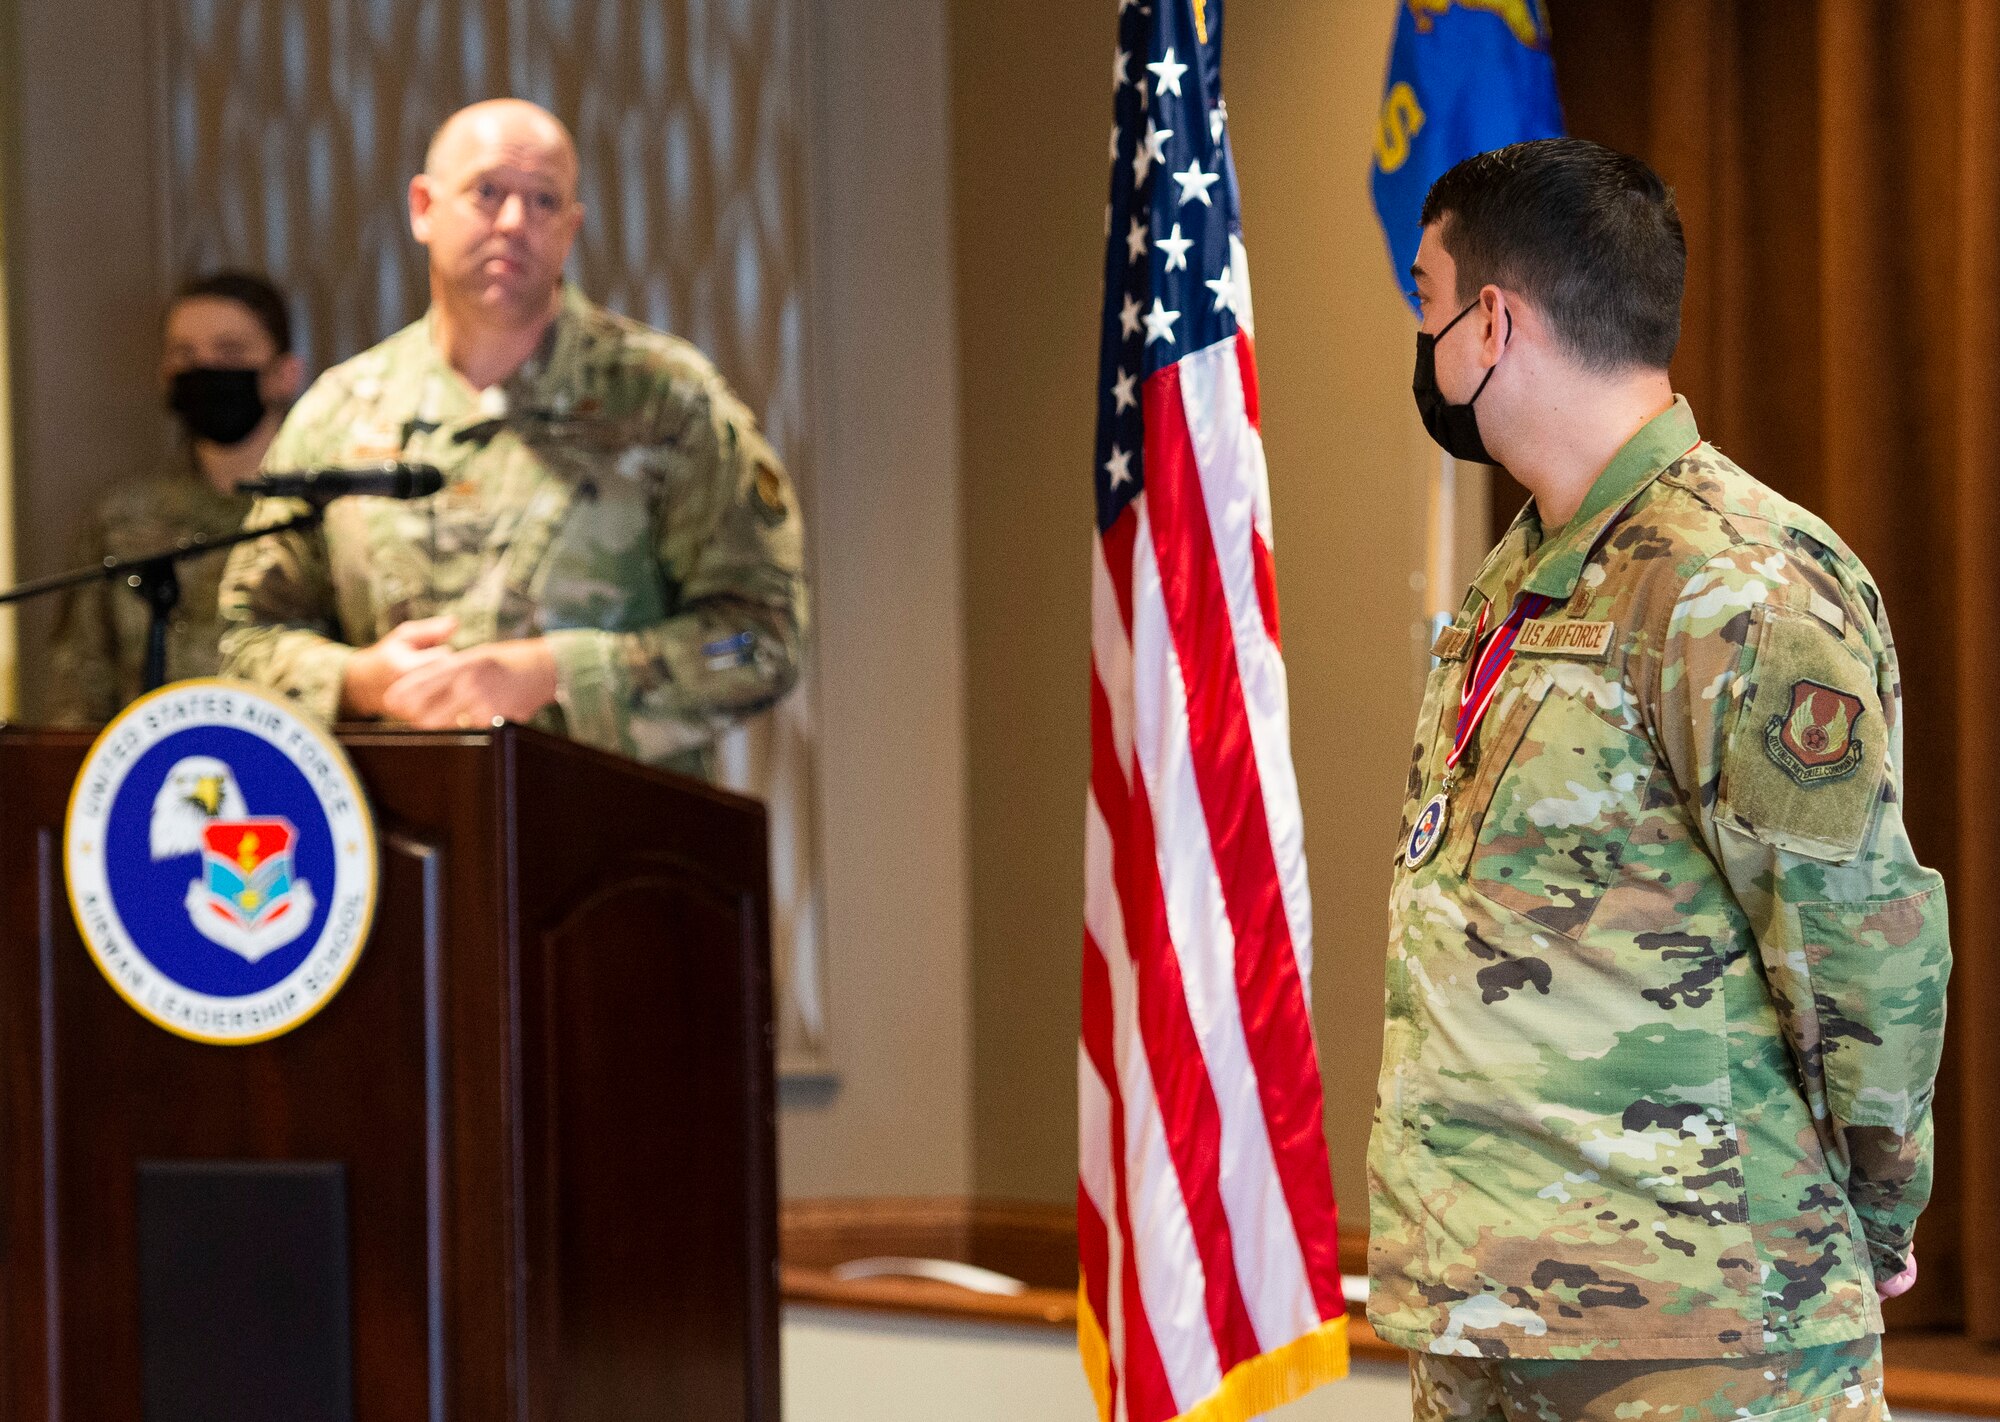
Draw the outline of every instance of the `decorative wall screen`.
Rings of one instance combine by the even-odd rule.
[[[797,480],[812,525],[805,392],[806,227],[803,119],[806,87],[799,0],[158,0],[165,269],[179,277],[227,264],[266,270],[291,295],[302,354],[314,372],[358,352],[418,317],[428,300],[424,254],[408,234],[405,193],[434,129],[452,110],[478,99],[512,93],[544,104],[570,124],[580,148],[585,225],[572,260],[573,276],[596,301],[696,342],[750,404]],[[826,1043],[813,776],[815,690],[810,667],[797,693],[722,747],[725,781],[767,799],[771,810],[773,929],[782,1068],[795,1073],[824,1070]]]

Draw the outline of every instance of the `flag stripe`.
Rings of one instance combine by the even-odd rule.
[[[1096,793],[1087,803],[1086,857],[1111,861],[1120,894],[1086,905],[1088,935],[1103,948],[1112,994],[1112,1020],[1121,1027],[1115,1039],[1123,1127],[1113,1135],[1113,1162],[1122,1204],[1121,1230],[1126,1243],[1124,1291],[1128,1374],[1133,1362],[1131,1331],[1141,1325],[1152,1330],[1172,1399],[1195,1399],[1210,1391],[1223,1372],[1207,1305],[1207,1267],[1181,1186],[1167,1121],[1155,1086],[1143,1028],[1136,1028],[1144,992],[1138,956],[1127,949],[1127,926],[1151,916],[1144,909],[1134,918],[1131,899],[1159,896],[1149,856],[1150,837],[1141,790],[1110,802],[1128,827],[1129,841],[1113,837]],[[1135,1417],[1142,1414],[1139,1376],[1130,1376]]]
[[[1106,1329],[1107,1305],[1105,1282],[1109,1277],[1110,1234],[1101,1208],[1080,1183],[1077,1200],[1077,1226],[1080,1270],[1083,1277],[1084,1302],[1090,1317],[1079,1319],[1079,1346],[1085,1353],[1087,1370],[1092,1367],[1093,1342],[1085,1336],[1090,1328]],[[1109,1348],[1108,1336],[1100,1331],[1098,1344],[1104,1351],[1095,1366],[1103,1368],[1101,1377],[1095,1378],[1104,1412],[1115,1414],[1120,1410],[1120,1370],[1116,1354]],[[1102,1121],[1092,1121],[1108,1131],[1110,1120],[1108,1109]]]
[[[1116,1230],[1106,1229],[1104,1286],[1100,1291],[1116,1323],[1110,1327],[1111,1375],[1106,1381],[1114,1398],[1114,1411],[1139,1422],[1173,1417],[1178,1409],[1150,1323],[1139,1281],[1137,1256],[1130,1244],[1133,1234],[1128,1173],[1123,1150],[1113,1150],[1109,1156],[1111,1210],[1103,1219],[1116,1221]],[[1108,1142],[1122,1142],[1126,1137],[1126,1114],[1118,1094],[1109,1096]],[[1104,991],[1110,993],[1108,959],[1093,939],[1086,942],[1087,961],[1094,958],[1105,974]]]
[[[1129,883],[1146,878],[1149,864],[1111,830],[1111,818],[1129,825],[1133,799],[1124,776],[1108,756],[1109,739],[1102,732],[1110,714],[1103,684],[1093,676],[1093,782],[1086,804],[1086,945],[1098,950],[1110,1009],[1093,1011],[1086,1023],[1111,1022],[1110,1044],[1097,1043],[1099,1059],[1107,1061],[1114,1122],[1106,1143],[1114,1185],[1116,1229],[1106,1277],[1118,1280],[1112,1305],[1114,1358],[1122,1359],[1128,1382],[1121,1404],[1132,1419],[1175,1416],[1175,1396],[1198,1396],[1221,1371],[1208,1321],[1201,1309],[1203,1269],[1171,1159],[1140,1032],[1136,1029],[1138,986],[1127,934]],[[1187,1298],[1175,1308],[1175,1281],[1188,1281]],[[1134,1234],[1134,1213],[1146,1228]]]
[[[1094,791],[1086,796],[1086,879],[1082,1017],[1082,1046],[1094,1063],[1109,1111],[1103,1134],[1081,1136],[1079,1183],[1085,1188],[1108,1180],[1101,1217],[1107,1230],[1102,1272],[1094,1282],[1086,1275],[1086,1291],[1095,1293],[1107,1344],[1106,1374],[1097,1380],[1099,1394],[1109,1400],[1108,1418],[1126,1422],[1131,1412],[1125,1387],[1133,1377],[1148,1411],[1171,1405],[1171,1397],[1139,1297],[1131,1231],[1124,1145],[1126,1136],[1122,1065],[1130,1055],[1130,1033],[1119,1018],[1119,1001],[1107,952],[1119,955],[1124,1004],[1130,1011],[1130,969],[1122,967],[1126,949],[1115,876],[1115,847]],[[1092,740],[1094,769],[1105,774],[1105,792],[1116,806],[1124,802],[1124,785],[1115,768],[1101,766],[1108,751],[1110,713],[1102,684],[1092,676]]]
[[[1086,808],[1083,1017],[1078,1057],[1080,1345],[1104,1422],[1237,1422],[1268,1411],[1345,1370],[1344,1306],[1334,1265],[1336,1224],[1320,1122],[1320,1083],[1308,1007],[1313,931],[1281,649],[1269,475],[1264,458],[1249,279],[1220,81],[1222,5],[1194,0],[1120,3],[1094,485],[1097,539],[1091,563],[1091,757]]]
[[[1092,651],[1095,674],[1103,684],[1107,704],[1101,725],[1097,720],[1098,705],[1093,701],[1093,738],[1101,734],[1110,748],[1121,780],[1129,780],[1133,758],[1132,733],[1133,683],[1129,622],[1120,621],[1119,604],[1130,606],[1130,539],[1125,539],[1124,597],[1121,599],[1102,544],[1093,540],[1093,606]],[[1135,524],[1136,516],[1129,508],[1120,518],[1121,525]]]
[[[1093,1060],[1108,1107],[1103,1135],[1085,1131],[1081,1138],[1079,1179],[1085,1190],[1101,1183],[1106,1241],[1101,1274],[1084,1279],[1108,1343],[1105,1374],[1096,1380],[1098,1394],[1109,1401],[1107,1416],[1123,1422],[1130,1412],[1120,1376],[1135,1366],[1142,1376],[1141,1389],[1156,1381],[1153,1399],[1168,1395],[1163,1374],[1147,1373],[1128,1344],[1128,1314],[1135,1339],[1144,1326],[1143,1310],[1129,1311],[1126,1301],[1137,1296],[1129,1244],[1131,1237],[1123,1149],[1125,1134],[1121,1068],[1130,1035],[1117,1019],[1116,999],[1103,945],[1123,956],[1124,937],[1115,881],[1114,848],[1094,791],[1086,796],[1084,964],[1081,1024],[1083,1053]],[[1092,761],[1102,761],[1110,744],[1110,712],[1101,682],[1092,676]],[[1123,782],[1114,769],[1107,778],[1107,792],[1122,804]],[[1148,1332],[1144,1350],[1153,1347]]]
[[[1103,1168],[1110,1174],[1109,1209],[1103,1216],[1108,1225],[1103,1294],[1108,1311],[1108,1331],[1114,1373],[1124,1372],[1125,1387],[1117,1395],[1116,1409],[1132,1417],[1171,1417],[1177,1408],[1148,1314],[1133,1242],[1131,1172],[1124,1146],[1129,1134],[1127,1099],[1140,1101],[1140,1120],[1156,1122],[1142,1055],[1131,1051],[1113,1066],[1113,1075],[1100,1077],[1110,1109]],[[1093,958],[1101,975],[1096,988],[1103,1020],[1114,1021],[1131,1010],[1131,973],[1124,957],[1114,901],[1101,932],[1086,931],[1086,974]],[[1091,802],[1092,835],[1108,858],[1109,835]],[[1118,1054],[1124,1035],[1098,1047]],[[1169,1252],[1161,1261],[1166,1268],[1180,1262]]]
[[[1221,1372],[1259,1351],[1233,1262],[1228,1217],[1221,1198],[1219,1174],[1223,1136],[1219,1108],[1193,1021],[1168,923],[1162,868],[1146,786],[1136,777],[1125,795],[1104,755],[1093,754],[1093,790],[1100,812],[1120,811],[1125,837],[1113,839],[1124,927],[1137,982],[1137,1022],[1193,1243],[1200,1257],[1207,1315]],[[1102,683],[1093,682],[1093,700],[1102,694]],[[1143,745],[1138,753],[1143,767],[1148,757]],[[1135,656],[1145,644],[1143,636],[1135,642]]]
[[[1202,664],[1205,674],[1188,699],[1189,735],[1194,767],[1237,946],[1234,965],[1243,1015],[1277,1167],[1294,1220],[1333,1220],[1334,1204],[1324,1145],[1321,1091],[1317,1073],[1300,1073],[1293,1065],[1316,1057],[1275,860],[1221,576],[1208,532],[1191,438],[1182,413],[1180,366],[1170,366],[1149,377],[1143,388],[1147,434],[1147,517],[1153,523],[1164,604],[1183,665]],[[1302,1231],[1299,1240],[1322,1317],[1337,1317],[1344,1308],[1332,1231]],[[1135,679],[1143,679],[1135,646]]]
[[[1079,1044],[1079,1117],[1085,1140],[1098,1144],[1080,1152],[1078,1204],[1079,1259],[1085,1297],[1106,1342],[1106,1370],[1100,1386],[1114,1413],[1122,1410],[1121,1380],[1125,1333],[1121,1292],[1124,1232],[1110,1228],[1123,1206],[1123,1181],[1109,1145],[1123,1136],[1123,1109],[1117,1093],[1109,971],[1099,945],[1087,928],[1084,935],[1082,987],[1082,1038]]]
[[[1118,616],[1117,625],[1123,629],[1123,640],[1129,645],[1133,614],[1132,591],[1132,556],[1136,530],[1136,514],[1128,507],[1100,536],[1098,544],[1110,581]]]
[[[1259,612],[1272,648],[1281,650],[1281,644],[1274,560],[1261,532],[1254,529],[1252,535],[1256,590]]]
[[[1083,1031],[1078,1050],[1079,1125],[1095,1132],[1094,1139],[1110,1140],[1116,1105],[1114,1089],[1115,1074],[1108,1054],[1111,1046],[1109,977],[1100,950],[1086,932],[1083,965]],[[1083,1151],[1079,1171],[1079,1251],[1089,1303],[1098,1321],[1108,1327],[1111,1311],[1106,1287],[1109,1247],[1103,1221],[1112,1212],[1115,1186],[1109,1153],[1104,1151]],[[1086,1229],[1081,1210],[1092,1210],[1095,1229]]]
[[[1255,1348],[1234,1270],[1214,1175],[1219,1156],[1219,1126],[1185,1015],[1185,1001],[1167,1001],[1177,972],[1165,940],[1164,905],[1156,866],[1151,816],[1143,784],[1135,781],[1125,821],[1130,865],[1121,865],[1121,881],[1144,906],[1134,931],[1132,1033],[1142,1049],[1131,1053],[1126,1079],[1128,1102],[1143,1083],[1146,1106],[1129,1125],[1126,1149],[1136,1233],[1131,1237],[1150,1322],[1162,1344],[1162,1358],[1177,1401],[1185,1406],[1210,1393],[1245,1346]],[[1170,1050],[1156,1051],[1155,1042],[1177,1015],[1181,1020]]]
[[[1213,347],[1189,357],[1178,365],[1183,391],[1181,406],[1200,479],[1201,504],[1226,603],[1269,836],[1300,982],[1310,982],[1312,932],[1299,799],[1289,748],[1288,688],[1282,655],[1267,630],[1258,603],[1255,552],[1260,514],[1268,521],[1268,484],[1260,436],[1247,424],[1242,374],[1245,349],[1241,343]]]
[[[1185,702],[1172,646],[1159,637],[1168,666],[1157,674],[1147,669],[1142,679],[1164,689],[1166,699],[1155,718],[1146,704],[1141,704],[1139,738],[1145,783],[1157,807],[1162,873],[1170,925],[1176,948],[1191,1019],[1197,1025],[1201,1054],[1220,1109],[1223,1160],[1230,1165],[1218,1178],[1229,1222],[1236,1272],[1264,1349],[1285,1342],[1319,1321],[1278,1177],[1245,1035],[1232,965],[1234,937],[1189,756],[1177,754],[1156,765],[1146,764],[1146,748],[1160,742],[1185,748],[1188,738]],[[1144,586],[1150,543],[1141,527],[1141,607],[1157,605],[1156,588]]]
[[[1235,345],[1242,376],[1246,419],[1252,428],[1261,431],[1260,387],[1254,355],[1254,342],[1250,330],[1239,328],[1235,338]]]

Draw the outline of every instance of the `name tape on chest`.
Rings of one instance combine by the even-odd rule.
[[[1606,656],[1615,632],[1615,624],[1611,622],[1593,622],[1564,619],[1537,619],[1525,623],[1520,630],[1515,649],[1520,654],[1554,655],[1596,659]]]

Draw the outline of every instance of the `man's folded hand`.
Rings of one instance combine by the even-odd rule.
[[[553,650],[540,637],[484,644],[417,663],[389,686],[381,699],[385,715],[419,728],[444,729],[489,725],[495,718],[524,723],[556,699],[557,673]]]

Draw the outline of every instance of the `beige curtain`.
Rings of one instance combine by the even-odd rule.
[[[1856,548],[1882,583],[1899,646],[1906,693],[1908,818],[1920,852],[1948,878],[1956,955],[1946,1067],[1939,1099],[1937,1192],[1918,1234],[1922,1283],[1890,1312],[1893,1325],[1960,1326],[1980,1340],[2000,1339],[2000,969],[1994,942],[2000,897],[1993,856],[2000,843],[2000,667],[1993,618],[2000,601],[2000,495],[1993,468],[2000,413],[2000,0],[1620,0],[1552,0],[1556,63],[1572,132],[1644,155],[1675,185],[1689,235],[1690,283],[1676,383],[1689,397],[1706,434],[1758,477],[1823,514]]]

